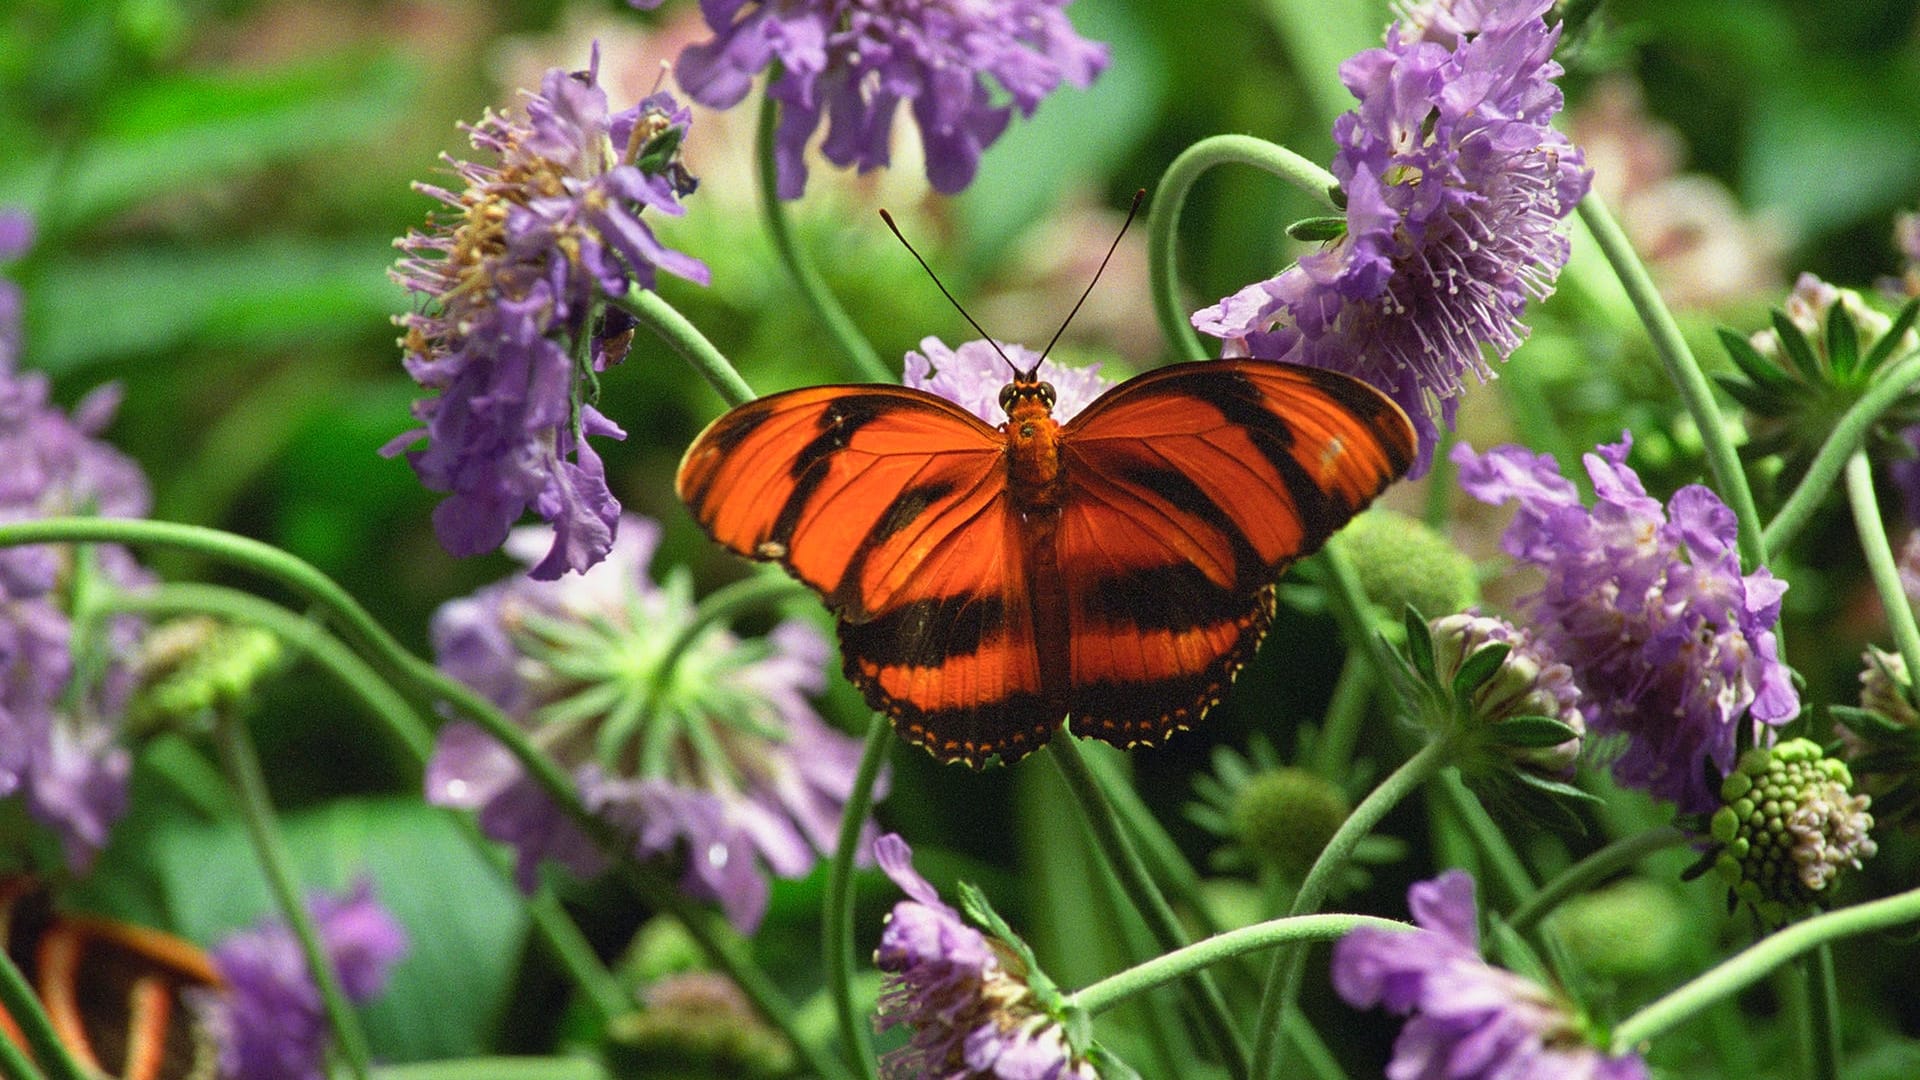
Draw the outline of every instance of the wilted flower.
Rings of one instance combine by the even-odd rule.
[[[1679,490],[1663,509],[1624,462],[1632,440],[1626,437],[1583,458],[1597,496],[1590,510],[1550,456],[1507,445],[1479,455],[1463,443],[1453,454],[1464,490],[1489,505],[1515,501],[1519,511],[1501,538],[1504,551],[1544,571],[1545,584],[1522,602],[1533,631],[1554,656],[1571,667],[1584,693],[1582,707],[1591,733],[1625,736],[1611,769],[1617,782],[1674,802],[1685,813],[1709,813],[1719,804],[1705,766],[1723,774],[1734,767],[1737,726],[1747,718],[1777,726],[1796,715],[1800,705],[1787,668],[1778,659],[1774,631],[1786,585],[1763,568],[1741,574],[1733,513],[1708,488],[1694,484]]]
[[[1466,375],[1493,377],[1481,351],[1488,346],[1504,358],[1519,346],[1526,329],[1519,321],[1528,300],[1547,296],[1570,248],[1557,226],[1586,192],[1590,175],[1579,152],[1548,124],[1563,100],[1552,80],[1563,70],[1551,58],[1560,31],[1541,18],[1551,0],[1496,0],[1485,4],[1436,4],[1416,18],[1388,29],[1385,48],[1366,51],[1342,64],[1341,77],[1361,105],[1336,121],[1334,172],[1345,200],[1345,233],[1332,246],[1193,315],[1198,330],[1226,340],[1226,353],[1277,359],[1354,374],[1388,393],[1410,416],[1419,434],[1419,455],[1411,476],[1427,470],[1441,424],[1451,426]]]
[[[1014,944],[986,935],[966,923],[911,866],[911,850],[899,836],[887,833],[873,843],[876,862],[908,896],[890,912],[874,961],[886,977],[879,1003],[878,1023],[881,1031],[904,1023],[912,1030],[908,1044],[881,1059],[881,1075],[889,1080],[941,1077],[951,1080],[1097,1080],[1094,1066],[1070,1045],[1060,1018],[1048,1009],[1045,1000],[1059,995]]]
[[[1720,794],[1722,804],[1710,821],[1711,836],[1718,846],[1714,863],[1733,894],[1750,905],[1772,924],[1824,897],[1835,877],[1846,867],[1858,868],[1878,850],[1869,833],[1874,824],[1868,795],[1853,793],[1851,773],[1840,760],[1826,757],[1817,743],[1798,737],[1769,748],[1755,747],[1741,756],[1737,768],[1723,779]]]
[[[1400,932],[1364,927],[1351,931],[1335,945],[1332,972],[1334,988],[1347,1003],[1363,1009],[1377,1005],[1410,1017],[1396,1040],[1388,1076],[1431,1080],[1560,1080],[1575,1076],[1591,1080],[1644,1080],[1649,1072],[1638,1055],[1610,1056],[1588,1041],[1589,1027],[1559,994],[1514,973],[1487,964],[1480,956],[1474,880],[1464,871],[1454,870],[1410,888],[1409,901],[1418,931]]]
[[[793,200],[803,193],[807,175],[803,149],[824,118],[829,128],[820,150],[831,163],[865,171],[889,164],[891,128],[897,106],[909,101],[924,145],[928,180],[940,193],[956,194],[972,180],[982,151],[1003,133],[1015,107],[1026,117],[1063,81],[1084,89],[1107,64],[1107,48],[1078,37],[1063,11],[1067,0],[774,0],[712,0],[700,6],[716,37],[681,52],[674,77],[695,101],[714,108],[730,108],[746,96],[756,73],[778,65],[767,92],[781,106],[775,144],[778,196]]]
[[[999,352],[986,340],[971,341],[951,350],[934,335],[921,341],[922,352],[907,352],[904,363],[904,384],[947,398],[991,425],[1007,422],[1007,412],[1000,404],[1000,390],[1014,380],[1009,361],[1027,371],[1040,356],[1024,346],[1001,342]],[[1101,376],[1097,363],[1078,368],[1065,367],[1049,359],[1040,362],[1037,377],[1055,387],[1056,397],[1052,413],[1055,420],[1065,423],[1115,383]]]
[[[326,1048],[330,1037],[323,1001],[296,936],[286,923],[275,918],[228,937],[213,949],[212,959],[225,985],[221,992],[197,992],[218,1050],[222,1080],[323,1080]],[[363,877],[344,898],[314,893],[307,902],[323,949],[349,1001],[364,1004],[382,992],[394,963],[409,949],[404,931],[373,895],[371,882]]]
[[[417,402],[413,413],[426,425],[396,438],[384,450],[393,455],[425,435],[429,444],[407,456],[428,488],[451,493],[433,512],[436,532],[449,551],[462,556],[494,550],[528,507],[553,525],[553,547],[531,572],[543,579],[592,566],[610,549],[619,511],[588,435],[625,436],[591,401],[595,374],[622,359],[631,319],[619,312],[595,323],[601,300],[653,285],[655,268],[705,284],[709,273],[700,261],[662,247],[640,214],[683,214],[678,198],[694,186],[674,155],[691,115],[664,92],[614,115],[597,81],[597,66],[579,74],[553,69],[519,114],[490,114],[467,130],[476,148],[499,157],[495,166],[446,160],[467,187],[461,192],[416,184],[454,210],[396,243],[406,253],[393,270],[393,279],[420,296],[423,309],[398,317],[408,372],[437,395]]]
[[[125,810],[130,758],[118,739],[131,682],[128,657],[140,633],[140,621],[123,615],[104,622],[94,641],[76,641],[68,615],[72,590],[83,575],[126,589],[146,584],[152,579],[120,545],[33,545],[0,549],[0,795],[21,794],[31,815],[60,834],[69,866],[82,869],[105,843],[109,829]],[[83,399],[70,415],[49,402],[49,380],[38,372],[17,372],[0,365],[0,501],[0,521],[21,521],[62,515],[143,516],[151,506],[147,481],[138,464],[95,436],[109,423],[118,404],[118,387],[102,387]],[[77,666],[76,652],[99,657],[103,664]]]
[[[690,583],[683,573],[657,587],[646,573],[661,534],[656,522],[627,515],[608,559],[584,574],[546,583],[514,577],[444,606],[433,620],[433,637],[440,668],[481,692],[527,728],[532,741],[569,771],[590,809],[630,837],[636,857],[683,855],[687,893],[718,902],[735,925],[751,931],[764,913],[769,888],[762,868],[785,877],[802,877],[833,844],[861,753],[859,742],[827,726],[806,699],[824,688],[828,643],[809,623],[787,620],[763,640],[742,640],[722,626],[696,622]],[[443,727],[425,778],[430,801],[477,810],[483,831],[517,850],[519,882],[531,891],[539,862],[550,859],[585,875],[599,872],[606,858],[499,744],[472,724],[457,721]],[[519,529],[508,539],[508,551],[531,562],[549,539],[547,529]]]

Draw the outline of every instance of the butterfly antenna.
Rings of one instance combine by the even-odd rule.
[[[1090,294],[1109,263],[1120,242],[1137,213],[1146,193],[1145,188],[1136,190],[1127,218],[1086,289],[1040,355],[1042,360],[1049,354]]]
[[[906,239],[887,210],[881,207],[879,214],[894,234],[920,264],[942,293],[967,321],[1008,365],[1017,376],[1031,377],[1031,373],[1023,373],[1006,355],[999,345],[961,305],[939,279],[931,267]]]

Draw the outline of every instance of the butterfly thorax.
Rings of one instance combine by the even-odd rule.
[[[1001,397],[1009,418],[1001,428],[1006,437],[1009,489],[1015,502],[1024,510],[1054,509],[1060,505],[1064,490],[1060,474],[1060,424],[1050,416],[1055,394],[1049,383],[1018,380],[1003,389]]]

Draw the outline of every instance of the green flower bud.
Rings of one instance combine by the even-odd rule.
[[[1689,917],[1684,905],[1667,885],[1635,877],[1592,893],[1575,896],[1564,902],[1552,916],[1552,927],[1581,970],[1595,975],[1627,978],[1664,975],[1682,961],[1689,946]]]
[[[1329,780],[1304,769],[1282,766],[1253,775],[1234,794],[1231,809],[1234,837],[1256,860],[1292,881],[1301,880],[1352,809],[1344,792]]]
[[[1471,773],[1514,768],[1563,780],[1572,775],[1586,729],[1579,709],[1580,693],[1568,666],[1552,659],[1528,635],[1498,618],[1462,613],[1439,618],[1429,624],[1437,686],[1450,705],[1449,722],[1463,727],[1468,738],[1457,759],[1463,771]],[[1496,646],[1507,652],[1490,671],[1479,673],[1486,660],[1472,661],[1476,655]],[[1466,716],[1454,715],[1460,689],[1468,689]],[[1479,680],[1470,688],[1460,685],[1475,678]]]
[[[1722,806],[1710,819],[1710,835],[1720,849],[1713,863],[1736,899],[1748,903],[1768,924],[1777,924],[1822,899],[1844,867],[1858,868],[1878,850],[1868,831],[1874,826],[1869,796],[1853,794],[1853,778],[1843,761],[1825,757],[1819,745],[1802,737],[1747,751],[1721,785]]]
[[[228,624],[203,615],[170,620],[145,634],[136,664],[138,687],[130,713],[137,729],[152,729],[174,724],[193,724],[210,715],[226,711],[250,695],[255,685],[277,668],[285,654],[279,637],[255,626]]]
[[[1394,619],[1409,605],[1422,612],[1457,611],[1475,604],[1479,595],[1473,565],[1447,538],[1419,520],[1397,512],[1376,508],[1353,519],[1341,532],[1340,540],[1345,546],[1367,598]]]

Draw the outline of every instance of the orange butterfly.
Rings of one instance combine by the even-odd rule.
[[[1274,579],[1290,563],[1315,549],[1410,466],[1415,432],[1396,404],[1362,381],[1332,372],[1253,358],[1176,364],[1140,375],[1108,391],[1064,425],[1051,418],[1054,390],[1032,370],[1017,372],[999,399],[1009,418],[996,429],[935,394],[888,385],[819,386],[775,394],[740,406],[717,419],[692,443],[679,468],[677,491],[712,538],[749,558],[775,561],[820,593],[837,616],[846,675],[903,735],[943,761],[979,766],[994,755],[1013,762],[1044,743],[1069,714],[1076,732],[1124,747],[1156,743],[1204,716],[1256,649],[1274,616]]]

